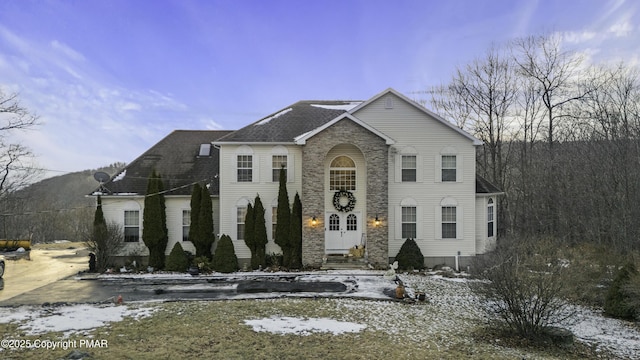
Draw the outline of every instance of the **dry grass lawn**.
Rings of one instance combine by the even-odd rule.
[[[511,348],[494,341],[480,341],[476,335],[481,325],[478,321],[465,317],[464,313],[445,313],[438,303],[411,305],[389,302],[343,299],[273,299],[200,302],[180,302],[149,304],[134,304],[129,306],[158,307],[152,316],[138,320],[129,319],[81,334],[71,335],[70,339],[95,339],[108,341],[108,349],[77,349],[89,353],[96,359],[275,359],[510,359],[518,358],[565,359],[590,357],[586,349],[563,350],[559,349],[540,350]],[[243,322],[247,320],[274,317],[327,318],[367,325],[362,332],[335,335],[328,333],[315,333],[305,336],[297,334],[278,335],[267,332],[257,332]],[[28,349],[17,351],[4,351],[0,356],[11,359],[59,359],[70,353],[71,349],[63,350]],[[0,324],[0,333],[13,334],[22,339],[61,339],[63,334],[53,333],[37,336],[21,335],[17,324]],[[435,324],[437,318],[447,319]]]

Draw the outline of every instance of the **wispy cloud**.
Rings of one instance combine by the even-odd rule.
[[[21,37],[0,25],[0,41],[7,45],[0,47],[0,87],[9,92],[18,92],[24,105],[39,115],[44,124],[35,131],[17,135],[25,145],[29,146],[39,157],[38,161],[42,167],[55,170],[74,171],[102,166],[117,161],[129,162],[175,128],[204,128],[196,115],[189,114],[189,107],[169,94],[151,90],[130,89],[121,84],[105,81],[106,76],[80,52],[58,40],[53,40],[41,50],[40,44]],[[213,120],[207,120],[207,126],[217,126]],[[199,124],[190,125],[191,121]]]

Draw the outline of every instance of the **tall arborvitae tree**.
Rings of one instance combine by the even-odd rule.
[[[254,238],[256,254],[255,259],[255,264],[251,263],[253,268],[266,267],[266,251],[265,247],[268,241],[266,229],[265,210],[263,205],[258,194],[255,199],[254,212]]]
[[[214,230],[212,206],[211,197],[208,188],[205,186],[201,188],[200,208],[198,220],[198,231],[196,239],[198,245],[194,244],[196,247],[196,256],[205,256],[210,259],[211,257],[211,248],[215,239]]]
[[[255,230],[254,211],[253,207],[250,202],[247,206],[247,210],[245,216],[244,241],[251,253],[251,265],[253,268],[253,264],[258,262],[255,259],[256,255],[255,240]]]
[[[106,270],[109,255],[108,251],[105,247],[107,244],[107,238],[108,238],[106,221],[103,214],[101,196],[98,194],[97,203],[97,207],[94,216],[92,238],[90,241],[94,248],[96,259],[96,270],[101,271],[99,272]]]
[[[166,224],[166,212],[164,200],[162,180],[158,174],[157,175],[154,169],[148,180],[147,191],[144,203],[143,224],[143,240],[149,251],[149,266],[159,269],[164,268],[165,251],[168,240]]]
[[[291,227],[290,235],[291,253],[289,268],[296,269],[302,268],[302,204],[298,193],[295,194],[290,221]]]
[[[283,253],[283,265],[288,267],[290,263],[291,253],[291,245],[289,240],[290,230],[290,210],[289,199],[286,184],[286,174],[283,166],[280,171],[279,184],[278,204],[277,209],[277,218],[276,233],[274,237],[276,245],[279,245]]]
[[[201,187],[197,182],[193,187],[191,196],[190,205],[190,225],[189,232],[188,236],[190,241],[193,243],[196,248],[196,253],[198,252],[196,243],[197,243],[198,232],[199,224],[199,218],[201,198],[202,193],[201,191]]]

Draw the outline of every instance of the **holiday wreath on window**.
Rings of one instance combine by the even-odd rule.
[[[352,192],[345,190],[338,190],[334,195],[333,200],[333,204],[336,210],[343,212],[350,212],[354,209],[356,201],[355,197]]]

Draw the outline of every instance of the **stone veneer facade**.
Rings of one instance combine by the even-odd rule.
[[[322,259],[325,254],[325,186],[324,182],[326,169],[324,163],[327,153],[336,146],[342,144],[349,144],[358,148],[365,158],[366,178],[366,216],[363,220],[364,228],[367,238],[368,262],[378,268],[386,268],[388,263],[388,178],[389,164],[388,147],[385,140],[349,119],[343,119],[307,140],[302,150],[302,190],[301,201],[303,205],[302,256],[303,265],[317,267],[322,266]],[[381,221],[377,226],[373,221],[377,215]],[[318,219],[315,226],[311,224],[311,220],[314,216]],[[364,176],[360,171],[356,176]]]

